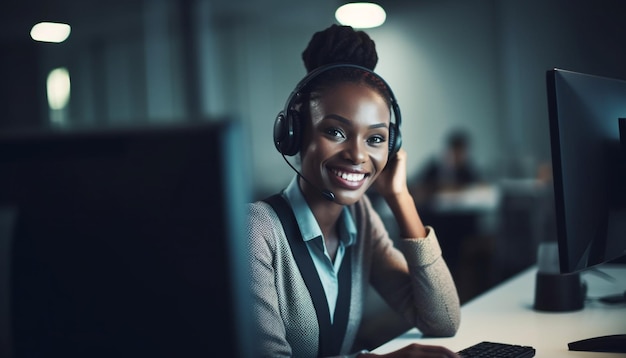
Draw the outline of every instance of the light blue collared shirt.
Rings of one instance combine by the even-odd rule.
[[[326,295],[327,300],[330,313],[330,319],[332,324],[338,293],[338,273],[342,263],[346,248],[355,243],[356,239],[356,227],[350,213],[345,206],[339,220],[339,243],[334,263],[332,262],[327,250],[321,230],[300,189],[298,183],[298,176],[296,175],[282,194],[288,201],[295,215],[296,220],[302,235],[302,239],[306,242],[307,247],[315,266]]]

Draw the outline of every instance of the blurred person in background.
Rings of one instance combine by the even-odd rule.
[[[412,191],[419,205],[428,205],[437,193],[459,191],[481,182],[481,177],[471,158],[471,142],[469,134],[465,130],[457,129],[450,132],[446,140],[446,144],[442,153],[437,154],[427,162],[413,182]]]

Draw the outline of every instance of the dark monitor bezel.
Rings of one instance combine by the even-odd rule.
[[[614,169],[613,164],[624,158],[624,151],[620,149],[619,118],[626,117],[626,99],[626,85],[625,81],[555,68],[546,72],[555,207],[555,211],[560,270],[564,273],[579,272],[620,257],[626,254],[626,239],[619,244],[614,233],[616,227],[614,217],[622,217],[625,212],[623,187],[617,186],[619,171]],[[590,121],[599,116],[608,116],[600,126]]]

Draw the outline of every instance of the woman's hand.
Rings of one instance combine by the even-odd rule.
[[[409,191],[407,183],[407,154],[404,149],[400,149],[397,154],[391,157],[385,168],[380,174],[373,185],[379,193],[383,197],[393,213],[399,228],[402,237],[409,238],[424,238],[427,234],[425,227],[422,223],[418,213],[412,196]]]
[[[383,197],[388,198],[396,195],[408,193],[407,178],[407,154],[404,149],[400,149],[397,154],[390,158],[386,166],[375,181],[374,185],[376,189]]]
[[[386,354],[380,355],[369,353],[360,355],[357,357],[373,357],[396,358],[460,358],[459,355],[444,347],[431,345],[422,345],[414,343],[396,351]]]

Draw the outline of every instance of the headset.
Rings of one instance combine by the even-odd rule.
[[[402,141],[400,130],[401,120],[401,115],[399,106],[391,88],[384,79],[370,69],[362,66],[351,64],[330,64],[318,68],[312,71],[299,82],[289,96],[284,108],[277,116],[274,125],[274,142],[277,149],[283,156],[292,156],[298,153],[301,147],[302,133],[302,129],[303,125],[298,111],[294,108],[297,100],[302,96],[302,91],[309,83],[320,75],[331,70],[338,68],[354,68],[373,75],[383,83],[387,89],[395,123],[390,123],[389,132],[389,159],[401,149]]]

